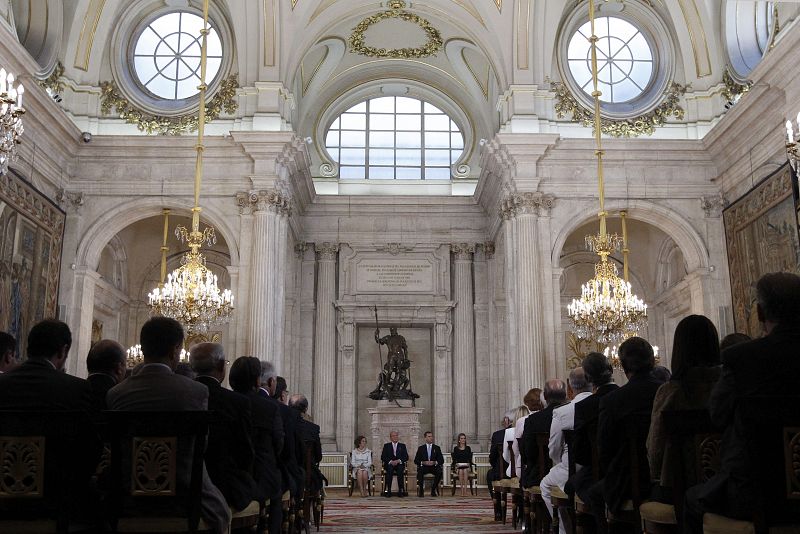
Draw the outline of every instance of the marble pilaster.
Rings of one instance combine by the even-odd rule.
[[[94,270],[85,266],[81,266],[75,269],[75,284],[76,292],[74,300],[75,308],[72,315],[79,319],[70,325],[75,343],[72,353],[66,364],[68,372],[73,375],[85,378],[88,374],[85,355],[89,352],[92,334],[92,324],[95,306],[95,289],[102,276]]]
[[[315,420],[321,430],[320,437],[324,443],[330,443],[335,439],[336,431],[335,425],[336,371],[336,311],[335,307],[336,293],[336,264],[338,244],[325,242],[315,246],[318,254],[316,313],[314,355],[314,382]]]
[[[465,433],[469,441],[474,441],[476,436],[476,381],[474,331],[474,307],[472,268],[475,245],[467,243],[451,244],[451,250],[453,257],[453,267],[454,299],[456,303],[454,314],[453,366],[454,414],[455,431]]]
[[[434,378],[433,382],[434,432],[440,443],[445,443],[449,439],[453,439],[453,421],[451,408],[453,404],[451,346],[452,330],[451,311],[449,307],[437,309],[435,313],[434,336],[434,362],[433,366]]]
[[[474,293],[475,297],[474,308],[475,342],[476,386],[476,398],[482,400],[477,403],[477,441],[482,447],[487,443],[494,425],[491,415],[492,403],[492,390],[490,378],[490,368],[494,365],[490,347],[489,272],[488,258],[494,254],[494,243],[484,243],[476,248],[473,265],[474,275]]]

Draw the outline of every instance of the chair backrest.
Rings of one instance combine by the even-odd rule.
[[[537,473],[538,480],[527,481],[533,485],[538,485],[543,477],[547,474],[552,467],[552,461],[549,456],[549,432],[535,432],[534,434],[536,445],[536,451]]]
[[[705,482],[718,473],[720,468],[721,434],[712,422],[708,410],[703,409],[675,410],[664,411],[661,415],[666,433],[677,464],[672,471],[672,494],[679,531],[682,525],[684,501],[686,489]]]
[[[650,485],[649,468],[647,457],[646,442],[649,431],[651,412],[638,412],[629,415],[623,419],[622,424],[624,431],[624,446],[629,459],[630,475],[630,497],[634,505],[634,509],[638,510],[639,506],[643,501],[646,492]]]
[[[786,397],[747,397],[740,399],[737,405],[735,424],[747,447],[749,473],[753,493],[757,498],[754,520],[757,534],[768,532],[770,526],[789,523],[795,526],[800,523],[800,396]]]
[[[494,480],[499,480],[505,477],[505,473],[507,466],[502,454],[504,445],[501,441],[501,443],[493,443],[490,447],[494,450],[489,453],[495,452],[494,453],[497,459],[495,463],[491,468],[495,474]]]
[[[80,499],[79,495],[74,495],[77,484],[76,477],[85,477],[87,483],[90,472],[81,473],[75,453],[87,447],[83,441],[81,420],[89,425],[87,414],[75,412],[2,411],[0,415],[0,478],[0,516],[6,519],[29,517],[56,519],[60,531],[65,531],[69,520],[71,498]]]
[[[210,418],[209,411],[152,412],[132,411],[109,411],[108,417],[111,440],[111,486],[110,491],[112,515],[116,518],[132,509],[135,515],[170,516],[186,517],[189,530],[195,531],[199,522],[203,466],[203,459]]]
[[[568,473],[570,477],[576,472],[576,463],[574,457],[574,455],[570,453],[573,449],[572,445],[574,441],[575,431],[572,429],[564,429],[562,432],[564,438],[564,442],[567,448],[568,462]]]

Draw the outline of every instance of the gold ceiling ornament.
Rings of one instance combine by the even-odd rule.
[[[648,113],[628,119],[609,119],[601,116],[600,125],[603,134],[618,138],[629,138],[644,135],[652,135],[657,127],[663,126],[672,117],[681,121],[685,115],[685,111],[680,104],[680,99],[690,86],[673,82],[666,91],[662,103]],[[578,102],[565,83],[550,80],[551,89],[555,94],[555,106],[556,116],[560,119],[570,115],[572,122],[577,122],[586,127],[594,126],[595,122],[593,113]]]
[[[200,31],[201,37],[201,51],[199,97],[199,111],[197,121],[197,142],[195,146],[196,156],[191,230],[179,225],[175,232],[177,237],[188,244],[189,250],[181,259],[181,265],[167,276],[167,280],[149,293],[148,302],[152,314],[170,317],[182,323],[190,334],[207,332],[209,327],[229,322],[233,310],[233,295],[229,289],[220,290],[217,284],[218,278],[206,266],[206,261],[201,249],[203,245],[213,245],[216,241],[215,228],[208,226],[200,231],[200,218],[201,208],[199,204],[203,167],[205,113],[207,49],[208,21],[208,0],[203,0],[203,27]],[[166,269],[166,231],[162,250],[162,276]],[[165,214],[165,228],[167,223]]]
[[[743,84],[734,79],[730,71],[730,68],[726,66],[723,76],[724,89],[723,89],[722,94],[729,102],[734,103],[738,101],[741,96],[749,91],[753,87],[753,82],[749,80],[745,80]]]
[[[595,276],[582,286],[582,297],[574,299],[567,307],[568,314],[573,323],[573,332],[580,338],[608,345],[616,344],[637,332],[646,321],[647,305],[633,293],[629,282],[620,278],[615,263],[608,257],[620,248],[621,240],[619,235],[607,233],[604,191],[602,132],[600,112],[600,93],[598,85],[597,50],[596,43],[598,39],[595,33],[595,0],[589,0],[589,18],[591,26],[591,59],[594,108],[594,133],[596,145],[597,170],[599,199],[599,234],[586,236],[587,247],[599,256],[599,260],[595,265]],[[623,227],[623,238],[627,237],[626,227]]]
[[[388,4],[390,9],[365,18],[355,27],[348,40],[349,47],[351,52],[370,57],[401,59],[423,58],[435,55],[443,46],[442,36],[438,29],[432,26],[429,21],[405,10],[406,4],[403,0],[391,0]],[[428,40],[422,47],[409,47],[393,49],[370,47],[365,44],[365,33],[372,26],[384,20],[393,18],[416,24],[426,33]]]
[[[65,70],[63,64],[59,61],[54,68],[51,74],[46,78],[37,82],[42,88],[46,90],[51,97],[54,94],[58,94],[64,91],[65,85],[61,78],[63,75]]]
[[[159,116],[139,109],[120,93],[114,81],[101,82],[101,112],[105,115],[110,114],[112,109],[116,109],[117,115],[127,123],[137,125],[138,129],[148,134],[177,135],[198,131],[198,115],[190,114],[173,117]],[[223,110],[230,115],[238,109],[236,97],[236,90],[239,86],[237,75],[232,75],[221,82],[219,89],[204,109],[205,124],[218,119]]]

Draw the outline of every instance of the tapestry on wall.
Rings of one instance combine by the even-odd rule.
[[[56,317],[59,277],[65,216],[64,212],[22,178],[11,171],[0,177],[0,276],[0,330],[10,333],[18,341],[19,355],[24,355],[27,334],[33,324],[42,319]]]
[[[787,164],[758,184],[723,212],[731,285],[734,320],[736,331],[746,333],[753,337],[761,336],[762,330],[757,318],[755,285],[759,278],[766,273],[782,271],[800,272],[800,246],[796,210],[797,192],[791,169]]]

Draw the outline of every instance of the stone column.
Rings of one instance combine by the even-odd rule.
[[[297,391],[304,392],[307,396],[313,413],[316,401],[313,396],[314,325],[316,309],[315,304],[315,275],[316,263],[314,247],[304,243],[302,249],[301,271],[298,291],[300,298],[299,320],[296,326],[299,343],[298,348],[297,369],[298,382]]]
[[[79,319],[70,325],[75,342],[66,365],[67,371],[71,374],[84,378],[88,375],[86,364],[86,356],[91,346],[92,325],[94,314],[94,304],[96,287],[101,277],[96,271],[84,265],[75,269],[75,283],[76,291],[74,303],[75,307],[73,317]]]
[[[251,281],[250,286],[248,343],[250,352],[261,360],[274,362],[278,374],[282,372],[282,329],[284,303],[279,301],[283,296],[285,268],[281,261],[286,258],[281,252],[281,247],[285,247],[287,227],[284,220],[289,213],[289,201],[275,190],[236,194],[240,211],[249,210],[253,215],[252,248],[250,262]]]
[[[515,209],[510,203],[505,201],[500,211],[502,222],[504,242],[504,276],[505,304],[503,320],[504,327],[500,334],[504,336],[507,341],[505,345],[503,374],[500,378],[501,390],[501,399],[504,393],[504,411],[508,408],[519,404],[520,375],[517,371],[520,354],[518,347],[518,341],[516,304],[518,289],[516,284],[517,248]],[[507,387],[502,387],[503,383]]]
[[[474,326],[474,305],[472,271],[473,255],[476,248],[472,243],[451,244],[451,251],[453,255],[454,286],[454,299],[456,303],[454,313],[453,376],[455,432],[462,432],[467,435],[468,441],[474,442],[476,437],[476,396]]]
[[[337,388],[336,444],[336,450],[345,451],[351,448],[352,440],[356,430],[356,408],[358,404],[356,398],[356,377],[355,358],[356,326],[354,309],[339,309],[339,318],[337,326],[338,342]]]
[[[452,325],[451,320],[451,308],[436,308],[434,332],[434,361],[433,365],[434,377],[433,384],[434,432],[440,443],[448,443],[453,437],[453,425],[452,412],[453,401],[451,348]]]
[[[492,410],[492,384],[490,370],[495,364],[495,360],[492,356],[490,337],[489,284],[489,269],[487,259],[494,254],[494,243],[486,243],[476,248],[474,259],[475,302],[474,307],[475,342],[476,380],[476,398],[480,399],[477,403],[477,443],[484,447],[487,442],[496,423],[491,416]]]
[[[332,443],[335,437],[336,373],[336,312],[335,308],[336,290],[336,261],[338,248],[336,244],[326,242],[316,246],[318,257],[317,282],[317,301],[314,340],[314,383],[315,421],[321,428],[320,437],[324,443]]]

